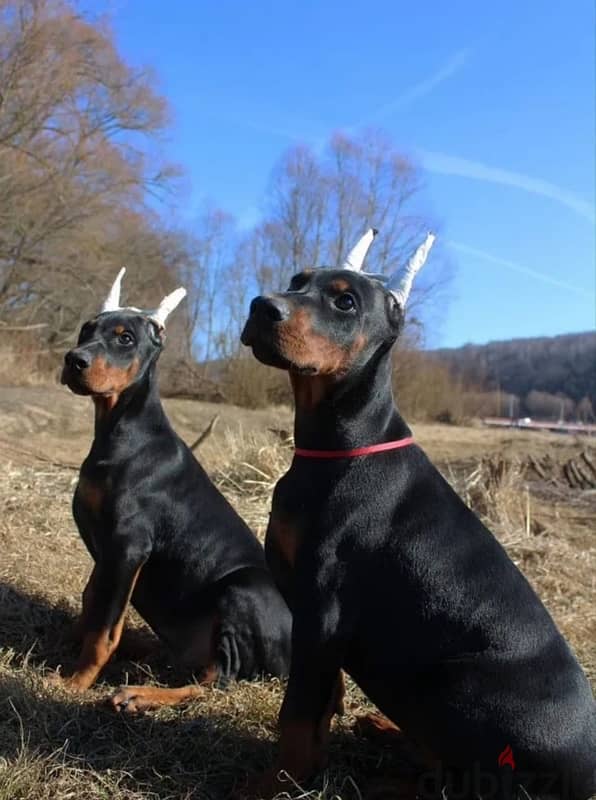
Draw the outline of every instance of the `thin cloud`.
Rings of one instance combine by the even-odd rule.
[[[438,69],[431,75],[407,89],[394,100],[381,106],[367,116],[366,120],[356,123],[353,127],[359,127],[364,124],[382,121],[408,106],[413,102],[429,94],[438,86],[450,78],[463,68],[472,52],[471,48],[465,48],[457,51]]]
[[[378,107],[359,121],[339,128],[349,133],[371,124],[381,122],[409,105],[413,102],[429,94],[438,86],[453,76],[466,64],[472,51],[471,48],[464,48],[457,51],[431,75],[407,89],[395,99]],[[311,121],[299,120],[292,124],[287,120],[281,123],[270,123],[261,117],[256,118],[246,115],[241,117],[225,115],[229,122],[261,132],[292,141],[305,141],[310,143],[315,151],[320,151],[327,142],[328,135],[306,134],[299,131],[320,129],[320,125]]]
[[[565,206],[581,217],[593,223],[596,218],[596,209],[592,204],[570,191],[548,181],[523,174],[463,158],[433,151],[418,150],[427,171],[440,174],[458,176],[517,188],[527,192],[553,200]]]
[[[540,281],[574,293],[583,297],[593,298],[593,294],[583,288],[578,287],[553,277],[545,273],[540,272],[515,262],[495,256],[483,250],[452,240],[448,240],[446,244],[453,249],[463,254],[471,256],[485,261],[492,264],[509,269],[518,273],[531,277]]]

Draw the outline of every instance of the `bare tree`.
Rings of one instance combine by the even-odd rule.
[[[130,68],[118,53],[109,27],[78,14],[73,0],[0,0],[0,326],[37,332],[45,347],[58,351],[73,338],[81,320],[96,311],[98,299],[123,264],[129,268],[124,289],[125,301],[149,306],[181,280],[190,292],[171,329],[183,342],[168,358],[209,360],[238,355],[240,332],[252,292],[284,289],[291,275],[308,266],[339,265],[352,245],[369,224],[382,229],[369,260],[368,269],[387,272],[398,267],[416,245],[429,221],[418,203],[422,179],[415,166],[395,151],[390,141],[374,131],[354,137],[336,134],[321,154],[301,145],[285,153],[272,172],[260,224],[240,237],[230,214],[208,205],[189,231],[168,225],[147,200],[168,190],[177,173],[159,157],[159,139],[169,120],[165,101],[155,90],[151,74]]]
[[[178,270],[189,292],[188,304],[189,312],[189,328],[191,335],[194,355],[208,361],[216,354],[218,347],[218,340],[221,336],[222,314],[225,315],[230,304],[224,293],[228,273],[231,267],[235,245],[235,219],[225,211],[207,204],[203,212],[193,226],[193,258],[185,268]]]
[[[145,286],[153,268],[147,264],[148,250],[153,250],[149,265],[158,259],[165,273],[167,266],[160,252],[164,240],[143,202],[147,192],[159,191],[174,173],[147,151],[146,143],[160,134],[167,121],[166,102],[153,91],[150,75],[133,71],[119,57],[108,29],[85,20],[64,0],[0,0],[0,319],[15,318],[29,322],[46,321],[58,339],[70,336],[99,284],[104,285],[124,258],[136,260],[131,276],[133,282],[142,269]]]
[[[398,152],[387,137],[376,131],[367,131],[353,138],[341,133],[334,134],[323,152],[319,156],[304,146],[294,147],[284,154],[274,169],[268,190],[265,217],[252,233],[253,261],[257,259],[254,270],[261,291],[284,289],[292,274],[306,267],[327,265],[340,266],[350,249],[367,227],[377,227],[382,232],[370,253],[368,269],[386,274],[396,269],[410,256],[429,228],[435,226],[419,201],[423,185],[421,173],[413,163]],[[425,269],[426,274],[418,284],[410,308],[416,314],[416,306],[431,293],[436,295],[440,281],[436,274],[428,278],[429,270]],[[435,251],[432,256],[436,264],[440,261]]]
[[[255,245],[258,249],[258,241],[252,233],[240,239],[235,251],[233,259],[223,277],[223,291],[225,295],[225,304],[222,304],[222,332],[220,338],[220,356],[225,358],[236,357],[241,354],[240,336],[246,320],[250,301],[257,291],[253,264],[259,264],[259,250],[255,251]]]
[[[267,195],[267,215],[263,223],[257,229],[257,236],[260,240],[263,262],[260,266],[260,283],[276,289],[284,287],[292,275],[307,265],[319,263],[322,253],[327,196],[325,184],[326,179],[313,153],[306,147],[300,146],[287,151],[273,170]]]

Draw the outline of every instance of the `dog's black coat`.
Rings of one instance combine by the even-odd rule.
[[[126,385],[110,413],[96,415],[95,437],[89,454],[83,463],[73,503],[74,515],[81,535],[96,564],[91,605],[84,623],[87,631],[112,627],[122,612],[132,577],[142,564],[131,598],[132,604],[179,661],[193,668],[215,668],[219,682],[268,675],[283,676],[288,673],[291,616],[271,577],[260,543],[210,480],[189,449],[173,430],[160,403],[155,370],[162,343],[162,333],[144,314],[128,311],[104,313],[83,326],[77,348],[68,354],[62,380],[80,395],[93,393],[91,369]],[[89,486],[101,489],[101,508],[88,501]]]
[[[586,800],[596,789],[596,712],[590,686],[572,652],[534,591],[492,534],[458,496],[417,445],[364,457],[317,460],[297,456],[275,488],[266,546],[268,562],[294,616],[292,667],[280,721],[320,723],[340,668],[344,668],[385,714],[442,765],[444,783],[452,776],[468,787],[461,796],[474,796],[473,774],[481,774],[493,787],[492,796],[512,796],[521,784],[532,798],[541,794]],[[393,403],[390,350],[403,324],[403,311],[380,283],[350,272],[321,269],[296,275],[287,293],[255,299],[242,339],[262,362],[290,370],[297,398],[295,437],[298,448],[341,450],[395,440],[411,435]],[[357,341],[339,374],[320,353],[349,348]],[[510,746],[516,769],[497,759]]]

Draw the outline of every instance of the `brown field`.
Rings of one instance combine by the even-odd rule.
[[[71,518],[70,503],[79,464],[90,445],[91,404],[56,387],[0,388],[0,456],[4,465],[0,478],[1,519],[0,614],[0,800],[187,800],[224,798],[245,775],[271,763],[281,688],[278,683],[242,684],[226,692],[212,690],[206,700],[137,717],[114,715],[103,702],[119,683],[180,681],[187,677],[177,673],[142,622],[133,615],[122,645],[97,687],[80,699],[45,684],[43,677],[61,665],[70,666],[76,654],[68,638],[68,628],[76,614],[91,564]],[[530,455],[562,463],[585,449],[596,458],[595,444],[553,434],[430,425],[413,426],[418,439],[447,476],[496,533],[539,592],[593,680],[596,676],[595,531],[596,491],[571,490],[558,481],[540,481],[524,473],[521,464]],[[190,443],[217,412],[221,416],[215,431],[198,452],[209,473],[260,537],[264,534],[272,486],[289,461],[291,450],[281,439],[292,426],[289,409],[253,411],[171,399],[165,405],[177,430]],[[310,794],[298,791],[299,797],[355,799],[370,778],[399,769],[398,756],[371,746],[350,731],[354,715],[363,705],[363,699],[352,686],[347,715],[334,724],[330,767]]]

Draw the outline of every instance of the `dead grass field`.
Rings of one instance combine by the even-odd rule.
[[[266,767],[272,759],[276,717],[282,693],[279,683],[242,684],[226,692],[212,690],[207,700],[132,718],[113,714],[102,702],[119,683],[156,681],[166,683],[182,680],[141,621],[133,615],[122,646],[97,687],[81,699],[46,686],[42,677],[60,665],[69,666],[77,655],[66,633],[79,607],[80,595],[91,566],[71,517],[70,504],[78,467],[90,444],[91,404],[56,387],[0,388],[0,455],[3,465],[0,481],[0,704],[0,800],[206,800],[226,797],[246,773]],[[596,677],[596,492],[571,490],[543,481],[528,482],[518,463],[529,454],[564,460],[586,447],[596,456],[594,444],[552,434],[416,425],[415,435],[450,480],[485,519],[532,582],[575,649],[593,681]],[[255,412],[172,399],[165,404],[176,429],[190,443],[217,412],[221,417],[213,435],[202,445],[199,456],[222,490],[261,538],[264,533],[272,486],[289,461],[291,450],[282,444],[279,431],[291,430],[291,411],[282,408]],[[334,725],[331,766],[310,794],[298,791],[298,797],[357,799],[370,777],[400,769],[397,757],[357,738],[351,730],[353,715],[365,702],[352,686],[348,714]]]

